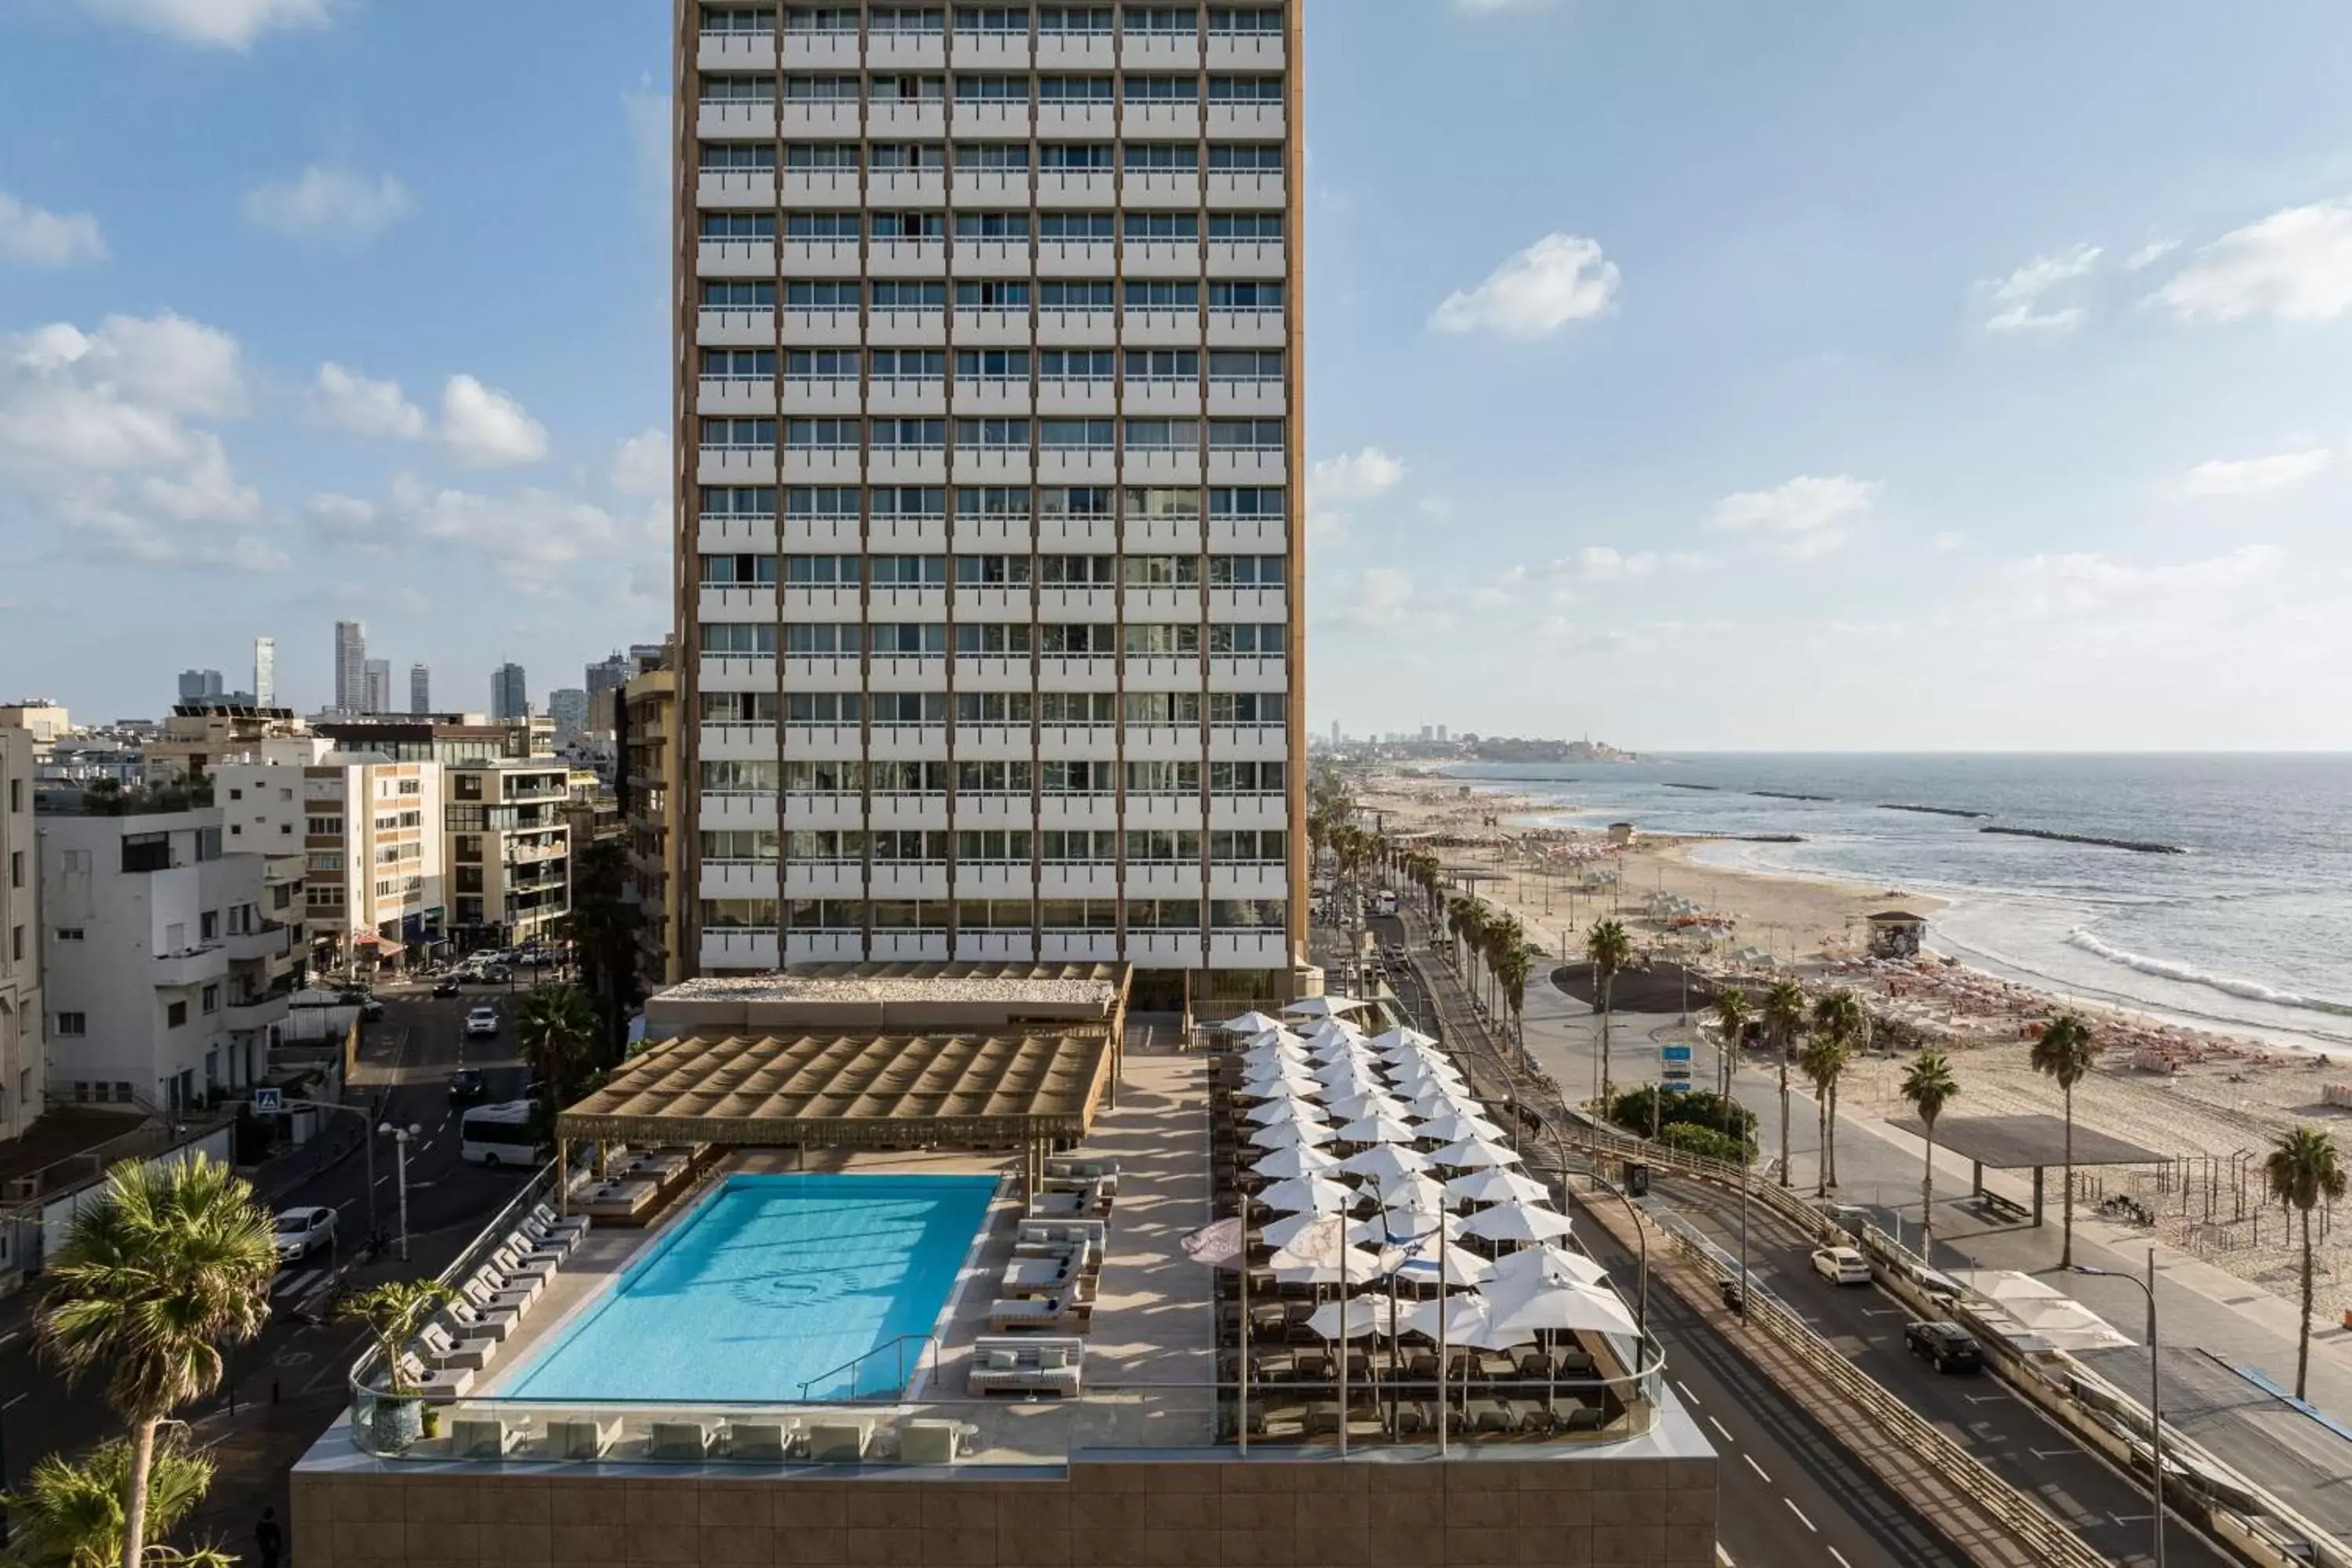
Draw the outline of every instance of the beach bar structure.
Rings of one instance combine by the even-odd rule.
[[[2032,1170],[2032,1223],[2038,1226],[2045,1223],[2045,1171],[2067,1163],[2066,1124],[2062,1118],[2040,1114],[1967,1118],[1939,1117],[1933,1135],[1937,1145],[1969,1159],[1972,1169],[1971,1196],[1999,1205],[2007,1202],[1985,1191],[1985,1170]],[[2072,1164],[2080,1167],[2163,1163],[2164,1155],[2077,1124],[2073,1131]],[[1890,1125],[1924,1140],[1928,1136],[1926,1124],[1915,1116],[1892,1119]]]
[[[1917,957],[1928,927],[1925,917],[1904,910],[1885,910],[1867,916],[1869,954],[1872,958],[1899,960]]]

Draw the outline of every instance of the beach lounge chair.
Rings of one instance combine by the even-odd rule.
[[[520,1428],[497,1417],[460,1417],[450,1422],[450,1452],[453,1458],[501,1458],[516,1447],[523,1434]]]
[[[1070,1218],[1066,1219],[1024,1219],[1018,1222],[1014,1239],[1016,1255],[1030,1247],[1056,1247],[1078,1245],[1087,1247],[1095,1258],[1100,1259],[1107,1241],[1107,1226],[1100,1219]]]
[[[548,1424],[548,1449],[552,1457],[573,1460],[590,1460],[602,1458],[618,1435],[618,1422],[592,1418],[551,1419]]]
[[[1069,1282],[1073,1272],[1071,1258],[1065,1256],[1055,1258],[1015,1258],[1007,1264],[1001,1277],[1001,1291],[1007,1296],[1039,1294],[1055,1290]]]
[[[513,1305],[482,1305],[467,1296],[461,1296],[444,1308],[457,1339],[487,1339],[502,1342],[520,1323],[520,1308]],[[495,1300],[490,1293],[483,1290],[484,1300]]]
[[[1047,1394],[1076,1397],[1080,1387],[1083,1344],[1079,1341],[982,1337],[975,1340],[967,1384],[968,1393],[978,1397],[995,1393]]]
[[[570,1233],[573,1235],[583,1235],[591,1228],[592,1223],[590,1216],[580,1215],[559,1216],[550,1205],[543,1202],[534,1205],[530,1215],[551,1234]]]
[[[513,1307],[519,1310],[529,1306],[545,1288],[547,1278],[543,1273],[517,1273],[493,1262],[485,1264],[469,1280],[469,1287],[477,1283],[491,1297],[493,1304]]]
[[[954,1463],[979,1429],[975,1425],[939,1419],[909,1419],[899,1423],[898,1429],[898,1454],[902,1464],[946,1465]]]
[[[815,1463],[857,1463],[864,1459],[873,1435],[873,1421],[860,1418],[814,1422],[808,1427],[808,1458]]]
[[[526,1270],[535,1269],[551,1273],[559,1268],[563,1259],[562,1253],[537,1247],[519,1231],[509,1234],[492,1255],[494,1260],[510,1258],[512,1267]]]
[[[1090,1323],[1090,1306],[1072,1301],[1065,1296],[999,1299],[992,1302],[990,1312],[991,1332],[999,1333],[1020,1330],[1069,1330],[1081,1331]]]
[[[730,1457],[740,1460],[782,1464],[790,1458],[802,1435],[802,1425],[797,1421],[786,1422],[730,1422],[728,1430]]]
[[[406,1382],[425,1398],[436,1403],[453,1401],[464,1395],[476,1382],[477,1373],[470,1368],[438,1368],[430,1366],[411,1352],[403,1358],[402,1364]]]
[[[526,1216],[520,1223],[515,1236],[539,1251],[554,1255],[560,1258],[567,1258],[583,1234],[576,1230],[558,1232],[549,1230],[533,1217]]]
[[[651,1423],[647,1443],[647,1457],[654,1459],[701,1461],[709,1456],[712,1432],[706,1424],[695,1421]]]
[[[485,1369],[498,1348],[497,1342],[488,1337],[456,1339],[441,1322],[428,1323],[418,1335],[427,1363],[436,1367]]]

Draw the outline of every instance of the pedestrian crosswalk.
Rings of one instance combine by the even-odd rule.
[[[299,1301],[324,1281],[331,1270],[324,1268],[307,1268],[295,1272],[279,1274],[273,1282],[270,1292],[273,1299],[289,1302]]]

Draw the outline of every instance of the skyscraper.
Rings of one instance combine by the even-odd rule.
[[[275,665],[276,654],[274,637],[257,637],[254,641],[253,662],[253,691],[256,707],[272,707],[276,705]]]
[[[557,742],[562,742],[578,739],[588,727],[590,709],[590,696],[584,689],[576,688],[551,689],[548,700],[548,712],[554,724]]]
[[[391,664],[388,659],[370,658],[363,662],[363,711],[370,714],[385,714],[393,711],[391,694]]]
[[[183,703],[194,703],[221,700],[224,690],[224,679],[220,671],[212,669],[189,669],[180,673],[177,680],[178,700]]]
[[[491,717],[496,720],[521,719],[528,716],[530,710],[524,667],[509,662],[493,672]]]
[[[635,665],[629,656],[617,652],[586,666],[583,685],[588,697],[593,700],[599,692],[621,689],[635,669]]]
[[[709,972],[825,958],[1130,960],[1139,998],[1193,995],[1284,995],[1305,948],[1303,657],[1293,589],[1300,580],[1299,17],[1297,2],[1242,6],[887,7],[737,10],[705,32],[686,11],[677,75],[697,111],[678,115],[679,244],[677,450],[691,466],[677,515],[686,964]],[[705,802],[774,858],[773,880],[699,866]],[[852,84],[851,97],[775,92],[776,72]]]
[[[333,706],[338,712],[352,713],[363,710],[365,704],[365,631],[362,624],[355,621],[339,621],[335,624]]]
[[[411,664],[409,674],[409,693],[410,711],[414,716],[431,713],[430,674],[428,666],[421,662]]]

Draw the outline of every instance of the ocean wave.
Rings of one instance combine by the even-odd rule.
[[[2114,947],[2078,927],[2064,938],[2068,944],[2103,959],[2152,976],[2203,986],[2235,997],[2285,1007],[2352,1016],[2352,1005],[2277,989],[2249,979],[2213,973],[2184,963],[2136,953]]]

